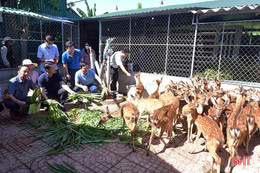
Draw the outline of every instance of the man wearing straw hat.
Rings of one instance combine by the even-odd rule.
[[[32,80],[35,85],[39,84],[38,83],[38,81],[39,75],[37,71],[35,71],[31,70],[39,65],[37,63],[33,63],[30,59],[24,59],[22,63],[22,65],[24,65],[28,67],[29,69],[29,78],[30,76]]]
[[[3,43],[2,41],[3,47],[1,49],[1,54],[2,60],[4,64],[4,66],[8,68],[12,67],[16,67],[15,58],[14,60],[13,54],[12,45],[14,41],[10,38],[12,37],[5,37]]]
[[[46,61],[53,61],[55,64],[55,66],[58,73],[58,68],[56,64],[58,63],[59,59],[59,52],[57,47],[54,43],[54,37],[50,35],[47,35],[44,40],[44,43],[39,46],[38,48],[37,57],[40,62],[41,62],[40,67],[40,69],[42,73],[46,72],[43,66],[43,63]]]

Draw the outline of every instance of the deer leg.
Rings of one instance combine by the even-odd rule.
[[[193,148],[189,153],[193,154],[196,148],[199,138],[201,134],[202,133],[200,129],[196,128],[198,129],[198,134],[197,134],[195,142]]]
[[[161,127],[161,129],[159,137],[164,144],[166,148],[167,147],[168,149],[169,145],[163,140],[162,134],[163,136],[164,131],[165,131],[167,126],[163,126],[165,127]]]
[[[190,136],[191,126],[190,128],[191,124],[189,117],[187,120],[188,122],[188,133],[187,138],[188,142],[192,142],[190,140]]]
[[[125,124],[125,119],[123,117],[123,129],[122,136],[120,140],[123,140],[124,136]]]
[[[152,125],[152,132],[150,137],[149,144],[147,148],[147,154],[145,155],[149,156],[149,154],[151,143],[153,139],[155,132],[157,128],[153,123]]]
[[[194,124],[195,123],[191,122],[191,126],[190,137],[190,141],[193,142],[193,137],[192,136],[193,132],[193,128]]]
[[[172,123],[173,125],[173,120],[171,120],[169,126],[169,143],[172,144],[173,143],[172,138],[173,127]]]
[[[208,149],[210,154],[212,155],[212,160],[213,158],[212,163],[211,172],[213,172],[214,161],[216,162],[217,168],[217,173],[220,173],[221,163],[221,158],[217,155],[216,151],[219,146],[219,145],[215,139],[213,139],[210,141],[212,141],[211,143],[207,142],[206,145]],[[209,141],[211,140],[209,138],[208,141]]]
[[[228,162],[228,164],[226,168],[226,172],[230,172],[230,164],[231,160],[234,156],[234,146],[229,146],[229,150],[230,156]]]

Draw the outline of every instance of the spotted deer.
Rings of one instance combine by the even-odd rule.
[[[101,120],[99,121],[99,125],[101,125],[111,118],[120,118],[122,117],[124,121],[123,122],[123,130],[121,139],[123,139],[124,135],[125,123],[128,126],[131,132],[131,137],[128,142],[129,145],[131,138],[133,142],[132,148],[133,146],[133,152],[135,152],[136,151],[134,143],[134,136],[135,128],[136,128],[139,116],[139,112],[136,106],[130,103],[127,103],[122,106],[121,106],[119,110],[111,114],[107,106],[106,111],[101,117]]]
[[[226,109],[226,108],[229,104],[229,100],[225,101],[227,102],[217,103],[216,100],[212,97],[211,96],[211,101],[213,105],[214,106],[210,106],[208,112],[208,116],[218,124],[222,132],[223,130],[224,125],[225,127],[226,121],[226,116],[225,118],[224,112]]]
[[[189,103],[188,105],[183,108],[183,114],[187,115],[190,114],[195,120],[195,124],[198,130],[194,146],[190,153],[194,153],[194,152],[196,148],[199,137],[200,137],[202,133],[203,135],[206,140],[206,148],[212,156],[212,161],[211,172],[213,172],[213,168],[214,162],[216,162],[217,168],[217,172],[220,173],[221,161],[221,159],[216,152],[224,143],[224,137],[223,133],[219,127],[218,127],[217,123],[208,117],[204,115],[203,114],[202,110],[197,108],[200,105],[193,103]]]
[[[162,81],[162,76],[161,79],[157,79],[156,82],[157,86],[155,91],[147,98],[151,99],[159,99],[159,88]]]
[[[172,138],[171,140],[173,128],[173,120],[176,119],[177,115],[177,111],[179,107],[179,105],[173,102],[172,104],[164,106],[154,111],[155,112],[151,115],[152,133],[150,137],[149,144],[147,148],[147,156],[149,156],[150,147],[153,139],[154,137],[155,132],[157,128],[160,128],[161,130],[159,135],[159,139],[164,143],[165,147],[169,147],[168,143],[167,145],[166,143],[162,137],[163,133],[167,130],[168,130],[169,136],[169,143],[172,143]]]
[[[235,108],[230,116],[227,121],[227,127],[226,131],[227,137],[227,143],[229,150],[229,154],[230,154],[227,167],[226,166],[226,171],[230,172],[230,164],[231,160],[234,156],[236,153],[236,156],[239,156],[238,151],[238,146],[239,146],[243,143],[244,146],[247,147],[246,144],[245,140],[248,133],[247,124],[247,119],[245,111],[243,111],[243,106],[245,103],[245,91],[242,87],[239,89],[239,93],[237,93],[236,107]]]
[[[154,111],[155,110],[160,108],[164,106],[163,102],[158,99],[149,99],[147,98],[139,99],[132,95],[131,96],[133,100],[130,101],[138,108],[139,112],[139,117],[140,119],[142,115],[145,111],[148,115],[147,116],[148,125],[150,121],[150,116]]]
[[[140,79],[140,73],[136,73],[138,74],[135,74],[136,84],[137,82],[136,89],[136,94],[138,97],[138,99],[141,99],[143,95],[144,91],[144,87]]]

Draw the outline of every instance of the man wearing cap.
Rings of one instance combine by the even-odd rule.
[[[75,85],[75,74],[79,69],[79,64],[84,61],[83,58],[82,52],[78,49],[75,49],[73,43],[71,41],[67,41],[69,42],[66,42],[66,50],[63,54],[62,57],[62,61],[66,76],[67,80],[70,81],[72,89]]]
[[[60,73],[57,73],[54,62],[50,61],[45,61],[43,64],[44,69],[45,67],[46,72],[40,75],[38,84],[40,88],[40,93],[41,91],[42,96],[45,100],[52,99],[54,99],[58,101],[62,104],[64,104],[67,98],[69,92],[70,93],[76,93],[70,89],[64,82],[61,77]]]
[[[38,83],[38,81],[39,75],[37,71],[34,71],[32,70],[33,68],[38,66],[38,65],[37,63],[33,63],[30,59],[24,59],[22,63],[22,65],[24,65],[28,67],[29,69],[29,78],[30,76],[32,80],[35,85],[39,84]]]
[[[128,56],[129,52],[127,48],[126,48],[121,51],[118,51],[114,53],[111,57],[110,70],[111,80],[111,84],[110,88],[112,91],[116,91],[117,89],[118,73],[118,68],[120,67],[123,72],[129,77],[131,77],[131,74],[127,71],[123,65],[123,62],[127,56]]]
[[[44,40],[44,41],[45,42],[38,47],[37,57],[40,62],[41,62],[40,67],[41,72],[44,73],[45,71],[45,69],[43,67],[43,63],[46,61],[53,61],[55,63],[55,67],[57,71],[58,69],[57,64],[59,60],[59,52],[57,47],[54,43],[54,37],[50,35],[47,35]]]
[[[29,105],[26,105],[27,95],[30,89],[34,90],[35,88],[35,84],[34,86],[33,82],[29,76],[29,69],[27,66],[23,65],[22,65],[18,67],[18,75],[10,80],[8,84],[8,97],[9,99],[4,102],[6,103],[4,103],[7,108],[10,109],[10,114],[12,119],[17,120],[21,116],[20,109],[21,107],[25,107]]]
[[[2,43],[4,46],[1,47],[1,55],[4,66],[8,68],[13,67],[17,67],[16,64],[15,60],[13,56],[13,52],[12,48],[13,40],[12,41],[11,37],[5,37],[3,42]]]

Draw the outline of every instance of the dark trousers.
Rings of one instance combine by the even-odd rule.
[[[10,100],[7,100],[4,102],[5,106],[13,112],[14,116],[21,116],[21,110],[20,112],[21,106],[20,105],[14,102],[9,99]],[[29,106],[27,106],[26,111],[27,112],[28,112]]]
[[[62,89],[59,89],[57,93],[52,95],[51,95],[47,93],[48,98],[56,100],[61,104],[63,105],[68,97],[68,93],[65,89],[61,88]]]
[[[116,68],[110,67],[110,71],[111,81],[110,90],[113,91],[117,91],[117,87],[118,75],[118,68]]]
[[[70,88],[74,88],[75,84],[75,73],[80,69],[68,69],[68,72],[71,77],[70,81],[69,81],[71,84]]]

